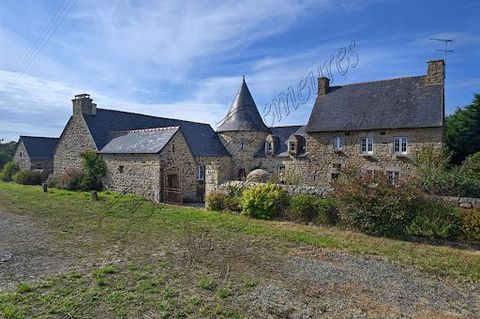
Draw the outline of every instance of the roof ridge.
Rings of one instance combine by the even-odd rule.
[[[166,117],[160,116],[149,115],[141,113],[127,111],[117,110],[111,109],[97,108],[97,110],[107,111],[111,111],[116,112],[130,114],[139,115],[151,118],[156,118],[174,120],[179,121],[187,123],[192,123],[197,124],[206,125],[210,126],[210,124],[206,123],[192,121],[175,118]]]
[[[110,131],[111,133],[128,132],[143,132],[154,131],[158,131],[173,130],[173,129],[177,130],[181,127],[179,126],[169,126],[167,127],[160,127],[152,128],[138,129],[126,130],[114,131]]]
[[[277,126],[273,126],[269,127],[270,129],[275,128],[279,128],[294,127],[300,127],[305,126],[305,124],[301,125],[302,124],[298,124],[294,125],[287,125]]]
[[[51,137],[37,136],[21,135],[18,136],[21,138],[35,138],[50,139],[59,139],[59,137]]]
[[[365,84],[383,82],[395,80],[407,79],[420,78],[425,76],[427,75],[419,75],[417,76],[408,76],[391,78],[379,80],[365,81],[361,82],[351,83],[348,84],[331,86],[331,88],[334,87],[341,87],[357,85],[361,84]]]

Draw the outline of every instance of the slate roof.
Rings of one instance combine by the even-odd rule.
[[[125,153],[150,154],[155,154],[161,151],[171,139],[181,128],[177,126],[175,127],[169,127],[138,130],[121,131],[111,132],[109,135],[107,144],[98,152],[104,154]]]
[[[443,125],[443,85],[423,85],[424,76],[402,78],[330,87],[326,95],[317,99],[312,110],[307,127],[307,132],[339,131],[408,128],[439,127]]]
[[[276,152],[272,155],[275,157],[289,157],[288,150],[288,140],[290,136],[294,135],[298,135],[305,136],[305,126],[295,125],[297,126],[289,126],[271,127],[270,129],[272,135],[278,136],[279,141],[278,142],[278,147],[274,151]],[[262,146],[256,153],[255,157],[265,157],[265,147],[263,143]]]
[[[149,128],[170,127],[177,126],[181,128],[187,142],[194,156],[230,156],[213,129],[207,124],[181,120],[151,116],[141,114],[96,108],[96,114],[82,114],[98,149],[99,151],[109,142],[110,132],[145,129]]]
[[[59,138],[44,137],[26,136],[20,136],[19,142],[22,141],[31,160],[49,160],[53,159],[53,152],[56,145],[59,139]]]
[[[232,104],[226,116],[217,130],[217,132],[236,131],[245,131],[268,132],[270,131],[264,123],[251,94],[245,81],[244,77],[242,83],[236,94]]]

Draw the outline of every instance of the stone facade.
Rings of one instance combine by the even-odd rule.
[[[54,154],[54,175],[60,175],[68,168],[81,169],[82,161],[80,155],[82,152],[90,150],[97,151],[97,149],[93,139],[87,127],[84,119],[81,114],[74,114],[70,119],[65,128],[56,147]]]
[[[160,158],[159,154],[101,154],[107,165],[107,171],[104,181],[105,188],[112,191],[134,194],[156,201],[160,201]]]
[[[32,168],[32,162],[28,154],[25,146],[23,142],[20,140],[16,148],[14,156],[14,160],[15,162],[18,166],[20,170],[31,170]]]
[[[51,173],[53,169],[53,159],[47,159],[31,158],[23,141],[21,137],[18,143],[15,151],[13,159],[18,166],[20,170],[36,170],[42,172],[47,175]]]
[[[263,146],[269,133],[252,131],[239,131],[237,132],[233,131],[231,132],[223,132],[219,133],[220,138],[225,147],[232,156],[233,162],[233,171],[232,177],[235,179],[239,179],[241,174],[242,175],[246,176],[246,174],[256,168],[260,168],[261,159],[254,158],[254,156]],[[243,173],[240,171],[243,170]]]
[[[304,163],[299,165],[299,169],[306,184],[313,185],[328,185],[342,169],[359,169],[365,172],[369,171],[373,173],[399,172],[399,178],[410,175],[415,168],[414,154],[421,148],[429,144],[440,148],[443,144],[443,128],[406,129],[388,130],[379,130],[352,132],[313,133],[306,135],[307,144],[306,155],[307,159]],[[407,137],[407,154],[395,154],[393,145],[395,137]],[[361,147],[362,138],[373,138],[373,154],[362,154]],[[336,137],[341,137],[343,146],[341,150],[334,150],[332,140]]]
[[[104,182],[107,189],[119,192],[132,193],[158,202],[164,200],[165,193],[164,190],[166,187],[173,188],[173,186],[181,188],[183,192],[183,200],[194,200],[197,194],[195,176],[196,162],[182,134],[178,131],[173,138],[168,142],[159,154],[101,154],[107,165],[107,172]],[[175,176],[176,182],[171,179]],[[177,185],[168,185],[172,182]]]

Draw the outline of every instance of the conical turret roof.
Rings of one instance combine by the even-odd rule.
[[[269,130],[263,121],[250,92],[244,78],[243,77],[242,83],[233,101],[228,113],[217,130],[217,132],[236,131],[253,131],[268,132]]]

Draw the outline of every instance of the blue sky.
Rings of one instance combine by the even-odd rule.
[[[333,85],[425,74],[428,60],[442,58],[443,44],[428,39],[433,37],[455,39],[447,61],[446,108],[448,113],[471,102],[473,94],[480,91],[480,1],[384,1],[376,0],[354,1],[329,0],[311,1],[171,1],[17,0],[0,1],[0,137],[6,140],[17,139],[19,135],[59,136],[71,112],[71,98],[76,94],[89,92],[99,107],[123,110],[210,123],[214,128],[226,113],[244,74],[259,110],[291,85],[295,86],[309,71],[313,71],[333,54],[353,41],[359,58],[357,66],[343,76],[333,72]],[[305,124],[313,104],[313,98],[274,125]],[[42,33],[52,17],[56,17],[47,32]],[[31,50],[35,43],[42,44],[36,52]]]

